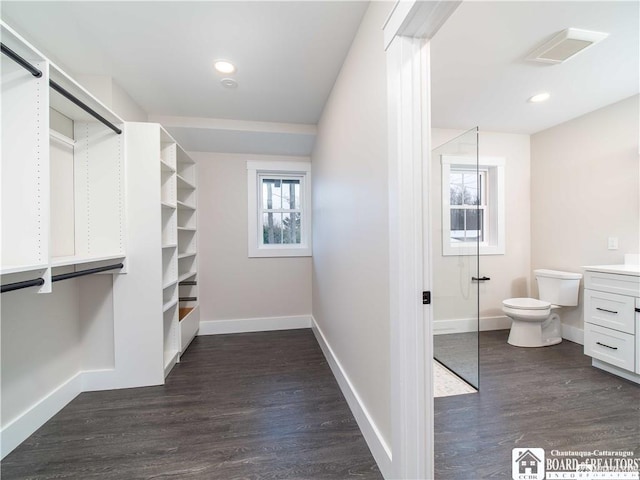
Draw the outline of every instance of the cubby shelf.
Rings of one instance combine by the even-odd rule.
[[[178,282],[180,282],[192,277],[193,277],[198,274],[197,273],[196,271],[190,271],[179,276],[178,278]]]
[[[176,209],[178,205],[167,202],[162,201],[161,204],[162,208],[172,209]]]
[[[188,210],[196,210],[196,207],[185,203],[180,201],[177,201],[177,206],[179,209]]]
[[[165,171],[173,173],[176,172],[176,169],[170,165],[161,158],[160,160],[161,166],[161,168]]]
[[[198,230],[194,227],[177,227],[178,232],[179,231],[191,232],[195,232]]]
[[[163,313],[170,309],[171,308],[176,306],[178,302],[178,299],[175,299],[168,302],[163,305]]]
[[[177,179],[177,184],[178,188],[183,189],[188,189],[195,190],[196,187],[192,183],[188,181],[183,177],[178,174],[176,175]]]
[[[162,248],[165,249],[175,248],[177,247],[177,243],[172,243],[168,244],[162,245]]]
[[[195,252],[186,252],[178,255],[178,259],[188,258],[189,257],[195,256],[198,254]]]

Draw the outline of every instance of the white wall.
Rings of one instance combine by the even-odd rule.
[[[79,311],[79,291],[77,287],[77,279],[54,283],[55,293],[38,295],[33,288],[21,290],[3,294],[1,308],[2,323],[1,328],[1,363],[2,367],[1,384],[2,390],[1,416],[3,428],[79,372],[81,367],[82,353],[80,340],[81,334],[81,321]]]
[[[390,385],[388,196],[386,60],[383,45],[382,25],[393,3],[371,2],[319,121],[316,145],[312,155],[314,236],[313,277],[313,316],[387,444],[391,441]]]
[[[481,130],[479,136],[479,156],[496,156],[505,158],[505,202],[506,242],[504,255],[481,255],[479,275],[490,277],[490,281],[480,283],[480,303],[481,329],[490,323],[487,317],[502,317],[501,303],[505,298],[529,296],[530,255],[530,135],[485,132]],[[432,129],[432,144],[438,147],[432,151],[431,186],[430,198],[432,203],[433,291],[434,319],[471,319],[475,314],[476,295],[469,295],[467,302],[463,293],[472,288],[471,275],[469,257],[442,256],[442,187],[440,155],[449,152],[443,144],[465,132],[451,129]]]
[[[242,319],[307,315],[311,314],[311,257],[274,258],[248,258],[247,179],[246,161],[275,160],[309,160],[301,157],[277,157],[258,155],[224,154],[189,152],[190,156],[196,161],[198,170],[198,209],[199,291],[202,321]]]
[[[583,273],[582,265],[622,264],[624,253],[640,253],[640,216],[639,107],[639,96],[635,96],[533,135],[531,140],[532,248],[532,268],[549,268]],[[564,323],[582,329],[582,293],[579,308],[563,308],[560,313]],[[607,237],[619,237],[619,250],[607,250]]]
[[[148,121],[148,114],[129,96],[127,92],[120,87],[110,76],[86,75],[75,75],[76,81],[89,91],[93,95],[125,121],[131,121],[144,122]]]

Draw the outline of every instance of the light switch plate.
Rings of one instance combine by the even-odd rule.
[[[608,249],[611,250],[617,250],[618,248],[618,237],[608,237]]]

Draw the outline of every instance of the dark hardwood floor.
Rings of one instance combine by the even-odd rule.
[[[631,450],[640,460],[640,386],[592,367],[589,358],[583,355],[581,345],[566,341],[556,346],[541,348],[518,348],[506,344],[508,330],[480,333],[480,393],[438,398],[435,399],[435,476],[437,480],[512,479],[511,450],[517,447],[543,448],[548,456],[552,450],[590,451],[599,450]]]
[[[381,475],[310,329],[276,332],[197,337],[169,376],[165,386],[83,393],[3,460],[0,469],[1,479],[225,479],[381,479]]]

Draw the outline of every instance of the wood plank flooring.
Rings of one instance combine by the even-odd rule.
[[[552,449],[577,451],[608,450],[631,450],[640,459],[640,386],[591,367],[590,358],[583,355],[581,345],[566,341],[556,346],[541,348],[517,348],[507,344],[508,330],[480,332],[480,393],[435,398],[435,479],[443,480],[511,479],[511,449],[517,447],[533,447],[544,448],[548,456]]]
[[[165,386],[83,393],[2,461],[0,472],[2,480],[21,479],[283,479],[378,479],[382,477],[310,329],[288,331],[197,337],[169,376]]]

